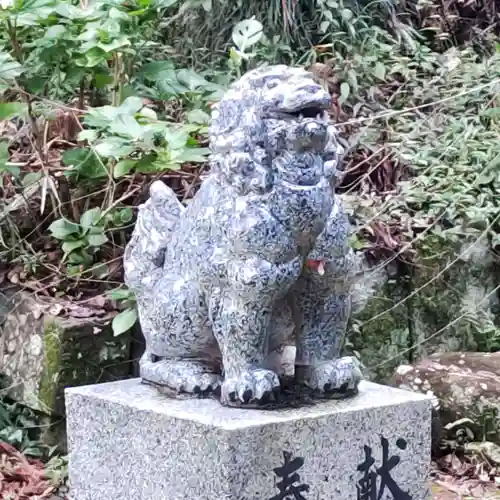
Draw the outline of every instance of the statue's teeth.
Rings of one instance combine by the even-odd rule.
[[[301,112],[299,115],[299,119],[301,122],[304,118],[304,116]]]
[[[322,260],[319,264],[317,269],[319,274],[322,276],[325,274],[324,263]]]

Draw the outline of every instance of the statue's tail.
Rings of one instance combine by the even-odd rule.
[[[140,207],[135,227],[130,241],[126,247],[124,254],[124,275],[126,284],[137,294],[145,291],[154,285],[162,274],[165,252],[171,238],[172,233],[177,229],[181,214],[184,209],[173,191],[161,181],[155,181],[150,188],[150,198]]]

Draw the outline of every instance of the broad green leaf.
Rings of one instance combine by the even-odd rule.
[[[0,80],[11,81],[22,74],[26,70],[8,54],[0,51]]]
[[[341,94],[339,100],[340,103],[345,103],[347,100],[350,94],[350,87],[348,83],[346,82],[342,82],[340,86],[340,92]]]
[[[69,254],[73,251],[86,245],[86,244],[85,240],[81,239],[77,239],[79,240],[71,241],[65,241],[62,245],[62,249],[65,254]]]
[[[90,108],[85,115],[83,119],[84,123],[92,127],[99,128],[104,128],[108,127],[111,122],[115,119],[119,112],[117,107],[107,105],[100,107],[94,108]]]
[[[108,240],[107,236],[104,234],[91,234],[87,236],[87,240],[90,246],[97,247],[99,247],[106,243]]]
[[[123,36],[109,43],[103,43],[101,42],[96,45],[97,47],[107,53],[111,52],[116,51],[121,48],[130,46],[131,42],[127,37]]]
[[[81,215],[80,220],[80,224],[83,228],[88,229],[92,227],[97,225],[101,218],[102,212],[100,207],[95,207],[88,210]]]
[[[87,141],[91,143],[92,142],[96,140],[98,135],[96,130],[89,129],[85,129],[87,130],[82,130],[78,135],[77,137],[78,141]]]
[[[183,148],[185,149],[171,151],[171,161],[179,163],[187,163],[191,162],[196,163],[202,163],[207,161],[210,150],[207,148]]]
[[[82,67],[93,68],[102,64],[107,63],[109,56],[106,52],[101,49],[97,47],[88,50],[80,57],[74,59],[75,64]]]
[[[158,157],[157,153],[151,153],[145,155],[137,161],[135,168],[136,172],[143,173],[147,173],[156,171],[155,163]]]
[[[378,62],[375,65],[373,72],[374,76],[381,80],[383,80],[385,79],[386,71],[385,67],[382,63]]]
[[[174,63],[170,60],[166,60],[162,61],[156,61],[145,64],[142,67],[139,72],[139,76],[151,81],[157,81],[162,73],[165,71],[169,71],[174,70]]]
[[[37,182],[42,178],[43,174],[40,170],[39,172],[30,172],[25,175],[22,179],[22,185],[26,187],[31,185]]]
[[[77,19],[86,17],[88,14],[84,10],[73,5],[67,2],[61,2],[55,7],[55,11],[59,16],[70,19]]]
[[[184,85],[190,90],[194,90],[200,87],[206,87],[210,83],[204,78],[195,72],[191,70],[187,69],[180,69],[177,73],[177,78],[180,83]]]
[[[143,128],[136,120],[133,116],[126,114],[119,114],[115,119],[110,126],[110,132],[116,134],[125,136],[135,140],[139,139],[143,133]]]
[[[17,102],[0,102],[0,120],[7,120],[17,116],[21,116],[25,114],[27,110],[26,104]]]
[[[134,146],[127,141],[118,137],[111,137],[104,139],[95,145],[95,151],[101,156],[107,158],[113,158],[118,160],[123,157],[128,156],[134,151]]]
[[[174,70],[165,70],[159,74],[157,79],[156,84],[160,92],[165,95],[170,96],[176,96],[188,92],[189,89],[178,81],[177,74]]]
[[[131,221],[133,217],[133,212],[131,208],[129,207],[125,207],[127,208],[120,209],[118,213],[122,223],[127,223]]]
[[[143,103],[141,98],[137,96],[130,96],[125,99],[118,109],[120,114],[125,113],[131,115],[133,115],[138,112],[143,108]]]
[[[210,115],[204,111],[200,109],[196,109],[189,111],[186,115],[186,117],[189,122],[200,124],[208,124],[210,120]]]
[[[245,52],[247,48],[251,47],[260,41],[263,35],[263,25],[253,17],[251,19],[247,19],[240,22],[235,25],[232,34],[233,41],[236,46],[241,52]]]
[[[106,86],[111,84],[113,81],[113,76],[110,74],[103,71],[96,70],[94,74],[94,80],[96,88],[101,89],[105,88]]]
[[[130,289],[126,288],[117,288],[113,289],[106,292],[106,296],[113,300],[117,301],[128,300],[134,297],[133,293]]]
[[[68,257],[68,262],[79,266],[81,265],[88,266],[92,264],[93,260],[91,255],[83,248],[77,252],[71,252]]]
[[[19,177],[21,173],[21,170],[18,166],[6,164],[0,165],[0,176],[3,174],[8,174],[15,178]]]
[[[115,166],[113,170],[113,177],[118,178],[128,174],[135,166],[137,164],[137,160],[125,159],[120,161],[115,165]]]
[[[46,30],[44,37],[44,39],[50,39],[50,40],[62,37],[66,32],[67,28],[63,25],[58,24],[50,27]]]
[[[112,322],[112,328],[114,336],[118,336],[129,330],[133,327],[137,320],[137,313],[135,309],[130,308],[121,312],[116,315]]]
[[[111,19],[115,19],[124,21],[128,21],[128,17],[127,13],[120,10],[115,7],[111,7],[109,11],[109,16]]]
[[[89,179],[96,179],[106,177],[108,176],[107,171],[101,161],[90,148],[75,148],[64,151],[62,158],[63,164],[71,168],[64,174],[69,175],[81,176]]]
[[[16,8],[17,12],[25,12],[36,11],[41,8],[51,6],[55,6],[57,2],[54,0],[17,0],[16,4]]]
[[[188,140],[189,136],[187,132],[181,129],[179,130],[171,129],[167,129],[164,133],[164,138],[168,143],[169,149],[173,150],[177,150],[183,148],[186,144]]]
[[[80,227],[76,224],[69,221],[65,219],[61,218],[53,222],[48,228],[51,232],[53,237],[57,239],[64,240],[70,236],[76,234],[80,233]]]

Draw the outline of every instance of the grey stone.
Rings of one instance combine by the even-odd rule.
[[[47,298],[38,298],[34,294],[15,288],[0,293],[0,373],[4,376],[9,396],[15,400],[33,409],[49,415],[64,416],[64,387],[110,381],[128,377],[130,370],[129,356],[130,346],[130,331],[118,338],[114,338],[110,323],[113,317],[105,312],[101,316],[83,317],[73,317],[65,312],[73,305],[64,301]]]
[[[467,419],[466,427],[474,433],[473,441],[492,441],[500,445],[500,352],[492,353],[466,352],[451,352],[432,355],[411,365],[400,365],[390,381],[392,386],[426,394],[432,398],[434,409],[434,442],[436,447],[441,444],[440,439],[455,438],[456,429],[452,424]],[[446,430],[451,426],[450,432]]]
[[[141,360],[140,375],[144,380],[175,391],[189,393],[221,391],[221,402],[227,405],[256,404],[273,399],[280,389],[281,364],[279,355],[285,346],[296,346],[295,368],[296,387],[306,386],[320,395],[328,394],[343,396],[355,394],[362,374],[354,357],[340,357],[350,310],[351,277],[356,266],[349,240],[348,219],[334,191],[342,149],[337,139],[338,134],[327,113],[332,96],[303,69],[279,65],[252,70],[232,85],[212,112],[210,128],[211,170],[187,208],[180,204],[173,191],[159,181],[152,185],[149,200],[140,207],[137,222],[124,256],[125,281],[136,294],[141,325],[146,341],[146,350]]]
[[[381,500],[428,500],[427,475],[430,459],[431,404],[427,396],[362,381],[358,394],[351,399],[320,402],[309,407],[268,411],[223,407],[214,399],[169,399],[136,378],[125,381],[68,389],[66,395],[68,432],[70,493],[74,500],[236,500],[304,499],[309,500],[354,500],[357,496],[357,485],[364,475],[357,468],[365,459],[365,445],[372,448],[375,468],[382,465],[382,437],[387,439],[389,457],[397,454],[401,459],[391,471],[392,478],[407,495],[393,496],[387,488]],[[291,453],[289,460],[302,462],[294,486],[307,485],[301,496],[280,496],[279,480],[275,470],[284,464],[284,453]]]

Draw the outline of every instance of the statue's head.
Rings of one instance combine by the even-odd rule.
[[[210,144],[213,154],[213,169],[222,173],[227,180],[244,192],[252,191],[265,192],[272,188],[274,171],[279,164],[292,166],[287,156],[314,155],[325,176],[331,179],[335,177],[336,169],[342,149],[336,141],[337,131],[329,119],[328,111],[331,105],[331,96],[314,78],[311,73],[303,69],[278,65],[254,69],[244,75],[230,87],[213,111],[210,129]],[[301,177],[300,173],[289,172],[291,181]]]

